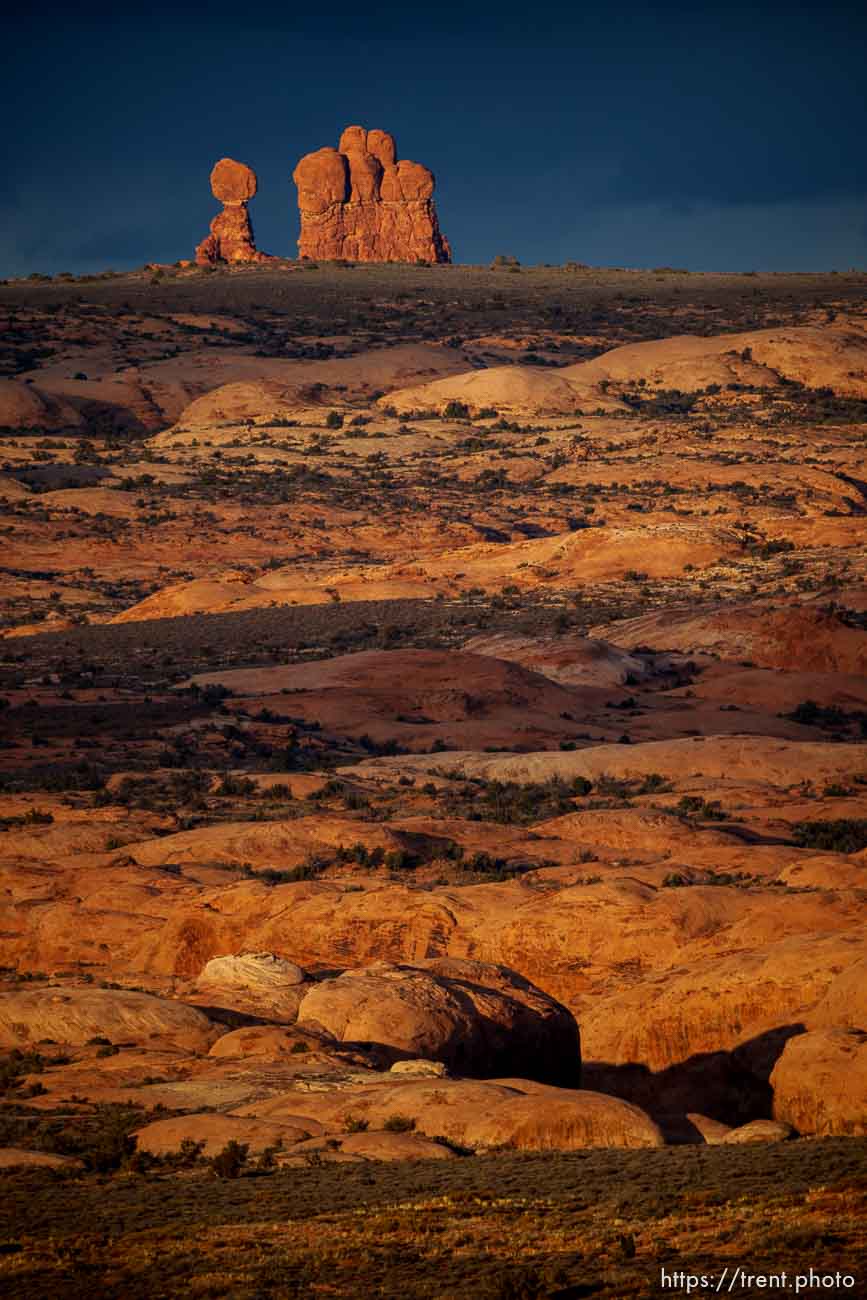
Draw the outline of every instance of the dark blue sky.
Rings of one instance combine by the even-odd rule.
[[[596,265],[671,265],[710,270],[848,269],[867,265],[867,109],[864,92],[867,9],[854,5],[632,3],[582,5],[520,4],[348,5],[201,3],[197,7],[88,4],[44,6],[4,24],[3,108],[5,165],[0,174],[0,275],[128,267],[190,255],[217,209],[208,187],[209,168],[225,154],[254,166],[261,186],[250,210],[260,248],[294,256],[298,227],[292,169],[302,153],[336,142],[343,125],[357,122],[395,132],[400,153],[434,168],[441,224],[460,262],[488,262],[497,252],[514,253],[525,263],[577,260]]]

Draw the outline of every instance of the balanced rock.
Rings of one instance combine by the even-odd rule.
[[[253,232],[247,208],[248,201],[256,195],[257,179],[255,172],[246,165],[224,157],[213,168],[210,178],[212,193],[224,205],[222,211],[211,222],[209,235],[196,247],[195,260],[198,265],[212,265],[220,263],[263,262],[268,260],[268,255],[256,250]]]
[[[451,262],[451,251],[447,240],[441,233],[433,201],[434,177],[428,168],[408,160],[398,160],[394,138],[386,132],[351,125],[342,133],[337,151],[327,146],[301,158],[294,172],[301,217],[299,252],[302,258],[375,262],[394,261]]]
[[[321,1029],[343,1042],[376,1044],[393,1050],[393,1055],[441,1062],[456,1074],[481,1078],[508,1073],[565,1086],[577,1086],[580,1080],[580,1044],[578,1027],[570,1011],[508,968],[491,964],[451,958],[421,960],[412,966],[380,962],[316,984],[304,997],[298,1013],[298,1026]]]

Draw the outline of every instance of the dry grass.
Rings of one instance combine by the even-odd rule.
[[[318,1166],[222,1182],[203,1174],[64,1178],[24,1173],[6,1179],[0,1234],[0,1294],[20,1297],[151,1296],[315,1297],[451,1297],[462,1300],[594,1295],[612,1300],[655,1295],[661,1266],[707,1273],[740,1262],[768,1270],[863,1268],[867,1251],[867,1140],[826,1140],[747,1148],[687,1148],[536,1156],[495,1155],[450,1162]]]

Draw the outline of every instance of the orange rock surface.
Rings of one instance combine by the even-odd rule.
[[[197,265],[212,265],[218,263],[263,262],[268,260],[268,255],[256,250],[253,232],[247,208],[248,201],[255,196],[257,189],[257,176],[249,166],[224,157],[213,167],[210,178],[212,194],[224,204],[223,210],[211,222],[209,235],[196,247],[195,258]]]
[[[623,1101],[591,1091],[559,1088],[522,1079],[507,1078],[483,1081],[428,1079],[400,1081],[391,1080],[327,1092],[287,1093],[238,1108],[238,1113],[279,1122],[291,1114],[293,1123],[318,1121],[327,1127],[343,1128],[349,1116],[365,1119],[374,1130],[396,1113],[413,1120],[418,1133],[444,1137],[472,1148],[507,1147],[523,1150],[566,1150],[597,1146],[624,1147],[655,1147],[664,1143],[659,1129],[642,1110]]]
[[[385,132],[351,125],[341,135],[338,151],[327,146],[301,158],[294,172],[301,216],[300,254],[303,258],[373,262],[392,261],[451,262],[451,252],[448,241],[440,231],[433,201],[434,175],[425,166],[408,160],[397,161],[394,137]]]
[[[560,1084],[576,1084],[580,1076],[580,1046],[577,1026],[567,1010],[529,983],[504,968],[485,963],[443,957],[412,966],[378,963],[363,969],[346,971],[337,979],[324,981],[307,993],[299,1009],[299,1023],[321,1027],[342,1042],[381,1043],[402,1053],[442,1061],[464,1075],[486,1076],[508,1067],[522,1068],[537,1078]]]

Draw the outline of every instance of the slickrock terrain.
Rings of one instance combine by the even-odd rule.
[[[736,1247],[782,1269],[802,1250],[817,1267],[864,1256],[867,813],[867,336],[864,276],[719,276],[573,269],[241,262],[253,173],[233,163],[214,187],[241,234],[214,230],[222,260],[124,276],[0,285],[0,621],[0,1165],[10,1241],[0,1232],[0,1284],[15,1294],[68,1294],[82,1279],[129,1295],[176,1294],[194,1236],[198,1291],[340,1295],[378,1294],[641,1296],[661,1259],[721,1270]],[[357,128],[298,166],[306,238],[333,241],[308,257],[441,259],[426,170],[396,161],[390,136]],[[564,1278],[520,1281],[514,1254],[563,1258]]]
[[[210,233],[195,249],[195,261],[198,266],[210,266],[221,263],[267,262],[268,256],[256,249],[247,204],[256,194],[258,184],[255,172],[246,165],[224,157],[214,165],[210,178],[212,193],[223,205],[223,209],[210,223]]]
[[[302,226],[298,244],[301,258],[371,262],[410,261],[429,263],[451,262],[451,248],[440,230],[433,201],[434,177],[430,170],[418,163],[397,159],[395,137],[384,131],[349,125],[342,133],[337,150],[328,146],[302,157],[294,171]]]

